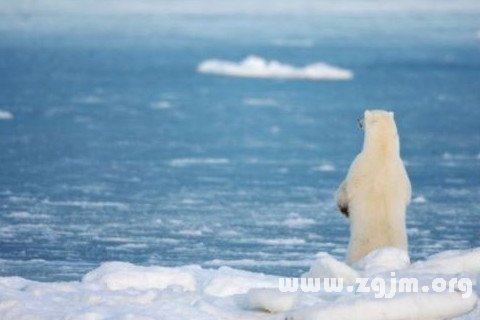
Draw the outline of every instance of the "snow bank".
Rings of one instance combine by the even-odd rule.
[[[279,285],[276,277],[259,274],[251,273],[233,269],[228,267],[222,267],[215,271],[215,275],[207,281],[204,287],[204,292],[210,295],[220,297],[225,297],[234,295],[247,293],[250,289],[261,288],[275,288]]]
[[[249,290],[245,297],[245,302],[244,306],[248,309],[257,310],[261,310],[273,313],[285,312],[293,308],[296,304],[298,300],[298,293],[283,293],[276,288],[269,289],[261,288],[258,289],[253,289]]]
[[[197,68],[198,72],[203,73],[237,77],[258,78],[302,79],[313,80],[349,80],[353,78],[353,74],[350,70],[344,69],[324,63],[317,63],[301,67],[296,67],[278,62],[274,60],[268,61],[263,58],[256,56],[249,56],[239,63],[229,61],[213,59],[202,62]]]
[[[255,320],[278,319],[304,320],[325,319],[333,320],[356,319],[360,315],[369,320],[420,319],[476,320],[480,314],[478,303],[479,284],[475,285],[473,294],[467,297],[463,296],[464,291],[457,289],[440,293],[400,293],[392,298],[375,298],[373,293],[348,292],[332,293],[321,291],[314,293],[293,292],[284,294],[278,290],[279,277],[222,267],[218,269],[204,269],[198,266],[166,267],[151,266],[147,267],[121,262],[109,262],[88,273],[78,282],[64,282],[44,283],[32,281],[17,277],[0,277],[0,319],[160,319],[169,320],[244,319]],[[458,275],[466,272],[472,280],[480,278],[480,249],[445,252],[422,261],[409,264],[404,251],[387,248],[372,253],[353,268],[325,253],[319,254],[307,275],[314,277],[345,277],[352,282],[358,277],[379,277],[388,281],[389,270],[394,270],[398,277],[415,274],[422,284],[433,277],[448,273]]]
[[[391,247],[389,248],[385,248],[381,250],[377,250],[370,253],[363,259],[354,264],[355,268],[364,271],[364,273],[368,275],[377,273],[397,270],[405,268],[410,265],[410,259],[408,253],[404,250],[397,248]]]
[[[428,272],[430,271],[434,273],[450,274],[465,273],[480,274],[480,248],[475,248],[477,249],[465,250],[460,256],[457,251],[446,251],[432,256],[426,261],[420,261],[413,264],[412,267],[418,271]]]
[[[356,279],[359,275],[357,271],[352,268],[344,263],[340,262],[330,255],[326,253],[319,253],[315,262],[311,266],[309,271],[303,275],[303,277],[318,278],[344,278],[345,283],[349,284],[354,283]]]
[[[96,270],[90,272],[83,277],[82,282],[89,284],[101,285],[110,290],[116,290],[135,289],[139,290],[154,289],[164,289],[171,286],[177,286],[187,291],[194,291],[196,287],[196,281],[191,273],[184,271],[180,268],[150,267],[146,267],[136,266],[129,263],[121,262],[112,262],[104,264]]]
[[[317,306],[309,307],[292,313],[287,319],[298,320],[316,320],[357,319],[360,314],[368,320],[393,320],[416,319],[448,319],[471,311],[475,306],[477,298],[463,299],[459,293],[434,294],[415,294],[403,295],[394,299],[389,299],[375,300],[363,297],[329,305],[321,304]]]

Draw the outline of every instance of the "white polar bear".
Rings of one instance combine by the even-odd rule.
[[[337,190],[336,199],[340,211],[350,218],[350,239],[347,256],[347,262],[351,264],[357,261],[375,249],[390,246],[408,250],[405,215],[411,196],[411,185],[400,155],[399,139],[393,113],[380,110],[366,110],[363,119],[360,123],[365,132],[363,150],[355,159],[351,165],[346,178]]]

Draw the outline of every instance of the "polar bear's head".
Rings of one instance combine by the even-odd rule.
[[[376,150],[386,152],[399,152],[399,140],[393,112],[381,110],[366,110],[361,125],[365,132],[364,145],[364,150]]]

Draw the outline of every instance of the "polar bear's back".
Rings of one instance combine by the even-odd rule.
[[[346,178],[339,187],[337,193],[337,204],[341,212],[350,218],[350,240],[347,259],[351,263],[357,261],[372,251],[381,247],[390,246],[407,249],[407,241],[405,217],[406,207],[410,201],[411,187],[407,174],[400,156],[400,144],[393,113],[381,110],[366,110],[364,116],[364,120],[360,123],[364,130],[364,143],[362,151],[356,158],[352,164]]]
[[[351,236],[348,261],[355,261],[372,251],[380,247],[391,246],[407,249],[407,240],[405,226],[405,212],[410,196],[410,183],[402,162],[399,156],[389,157],[371,157],[367,154],[361,153],[352,165],[348,179],[349,183],[347,192],[350,198],[349,205],[351,224]]]

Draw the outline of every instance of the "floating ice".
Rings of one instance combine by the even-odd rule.
[[[306,243],[304,239],[298,238],[280,238],[276,239],[258,239],[254,241],[256,242],[267,245],[274,245],[272,246],[279,245],[283,245],[288,246],[293,245],[291,246],[297,245],[301,245]]]
[[[288,218],[281,223],[284,225],[293,228],[303,228],[307,226],[315,224],[317,222],[313,219],[300,217],[290,217]]]
[[[32,216],[29,212],[23,211],[14,211],[7,215],[7,217],[18,219],[27,219],[32,218]]]
[[[268,98],[247,98],[243,100],[243,103],[248,106],[259,107],[271,107],[276,106],[279,104],[274,99]]]
[[[164,100],[159,100],[161,101],[157,101],[150,104],[150,107],[153,109],[160,110],[172,108],[172,106],[171,102]]]
[[[415,203],[420,203],[418,204],[425,203],[427,202],[427,200],[424,196],[420,195],[418,196],[417,196],[414,198],[413,198],[412,202]]]
[[[324,63],[317,63],[301,67],[297,67],[281,63],[275,60],[269,61],[257,56],[249,56],[239,63],[229,61],[213,59],[202,62],[197,69],[200,73],[205,73],[237,77],[260,78],[304,79],[311,80],[349,80],[353,78],[353,74],[350,70],[344,69]]]
[[[104,201],[94,202],[96,201],[79,201],[75,200],[71,201],[51,201],[47,199],[41,202],[48,205],[56,206],[77,207],[84,209],[92,209],[113,208],[121,210],[126,210],[130,207],[126,204],[118,202]]]
[[[203,234],[202,230],[184,229],[182,231],[181,229],[178,233],[181,235],[192,237],[196,237],[204,235]]]
[[[8,111],[2,110],[0,110],[0,120],[12,120],[14,117],[12,113]]]
[[[223,158],[181,158],[177,159],[174,159],[170,161],[169,160],[169,165],[173,167],[185,167],[193,165],[217,165],[228,164],[230,160]]]
[[[7,217],[15,219],[45,219],[50,217],[49,215],[41,214],[32,214],[28,212],[24,211],[15,211],[5,216]]]
[[[312,169],[313,171],[328,172],[332,172],[336,170],[335,166],[331,164],[327,163],[320,165],[313,168]]]

